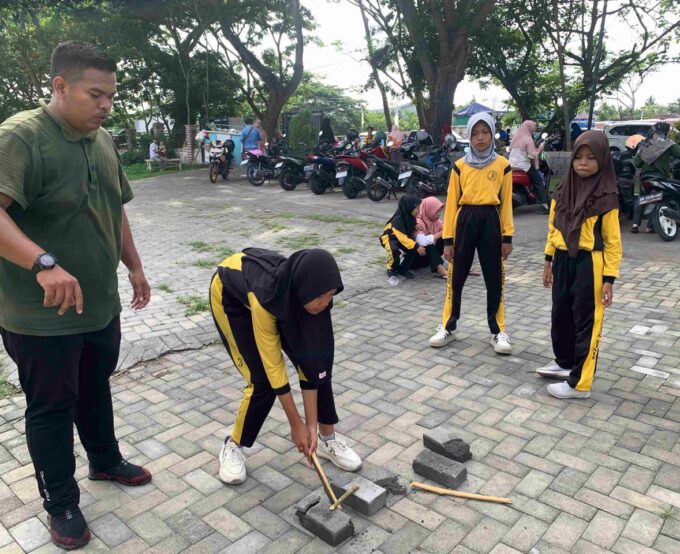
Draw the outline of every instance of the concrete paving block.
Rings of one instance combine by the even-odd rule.
[[[449,488],[455,489],[465,481],[467,476],[467,471],[464,465],[427,449],[420,452],[416,457],[413,463],[413,468],[416,473]]]
[[[448,431],[441,427],[438,427],[423,434],[423,443],[425,447],[441,455],[459,462],[464,462],[471,459],[472,455],[470,451],[470,447],[466,442],[459,438],[453,437]]]
[[[341,510],[330,511],[328,501],[317,496],[313,496],[305,499],[296,505],[296,513],[302,526],[303,527],[330,545],[335,547],[354,535],[354,526],[352,521],[348,515]]]
[[[386,505],[386,500],[387,494],[386,490],[365,478],[361,476],[350,474],[344,474],[330,484],[338,498],[353,486],[357,485],[360,489],[343,501],[343,506],[347,506],[366,516],[370,516]]]
[[[400,477],[396,476],[390,476],[392,477],[383,478],[376,481],[375,480],[375,484],[385,489],[389,493],[395,495],[403,495],[408,493],[409,485],[407,481]]]

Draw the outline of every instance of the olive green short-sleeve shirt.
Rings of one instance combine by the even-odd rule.
[[[0,326],[14,333],[41,336],[67,335],[102,330],[121,312],[117,275],[122,246],[122,206],[134,197],[113,141],[108,132],[100,129],[82,136],[62,121],[41,101],[41,107],[12,116],[0,125],[0,192],[14,199],[7,212],[23,233],[44,250],[55,254],[61,267],[78,279],[83,292],[84,308],[80,316],[71,308],[62,316],[57,316],[58,308],[43,307],[44,292],[30,272],[0,257]]]

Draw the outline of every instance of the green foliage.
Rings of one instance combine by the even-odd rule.
[[[207,252],[211,250],[212,246],[207,243],[203,241],[195,241],[190,243],[191,249],[196,252]]]
[[[186,307],[185,315],[190,317],[210,310],[210,305],[207,299],[200,295],[196,294],[187,297],[183,296],[178,296],[176,301]]]
[[[201,268],[207,269],[208,268],[214,268],[216,265],[214,261],[210,259],[205,259],[201,258],[194,261],[193,265],[198,267]]]
[[[354,252],[355,248],[347,246],[337,247],[336,252],[338,254],[349,254]]]
[[[364,102],[346,95],[343,88],[322,83],[309,74],[305,74],[302,82],[293,96],[289,100],[286,107],[287,110],[293,110],[302,109],[321,112],[325,117],[329,117],[334,131],[336,135],[344,135],[348,127],[359,129],[361,124],[361,112]]]
[[[314,129],[312,123],[312,112],[306,109],[301,111],[292,117],[289,126],[289,133],[288,142],[292,153],[302,154],[306,146],[311,146],[317,143],[317,134]]]
[[[129,150],[121,153],[121,158],[123,165],[143,164],[146,158],[146,153],[142,150]]]
[[[157,288],[160,290],[160,291],[170,293],[172,292],[172,289],[168,284],[164,283],[160,283]]]
[[[321,236],[316,233],[309,233],[304,235],[280,237],[276,242],[281,245],[292,250],[297,250],[319,246],[321,245]]]

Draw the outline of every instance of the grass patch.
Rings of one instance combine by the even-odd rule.
[[[667,520],[673,517],[673,506],[669,506],[669,507],[664,509],[663,511],[659,513],[659,515],[663,520]]]
[[[355,248],[347,246],[341,246],[343,247],[339,247],[336,249],[336,253],[341,254],[349,254],[355,251]]]
[[[193,265],[198,267],[201,268],[214,268],[216,265],[215,261],[214,261],[210,259],[199,259],[195,261],[194,261]]]
[[[309,233],[311,234],[288,237],[282,237],[276,241],[278,243],[285,247],[295,250],[319,246],[321,243],[321,236],[316,233]]]
[[[142,179],[166,174],[175,173],[179,171],[175,166],[169,167],[161,171],[158,167],[154,168],[150,171],[147,170],[145,163],[140,164],[133,164],[124,166],[124,171],[129,181]],[[182,171],[194,169],[196,167],[190,166],[183,166]]]
[[[335,304],[335,308],[340,309],[347,307],[349,304],[348,302],[343,300]]]
[[[220,262],[224,259],[236,253],[237,252],[228,247],[217,247],[214,251],[215,253],[218,257]]]
[[[196,315],[200,313],[208,311],[210,307],[208,300],[202,296],[197,294],[186,297],[184,296],[178,296],[177,301],[186,307],[185,316],[191,316]]]
[[[313,214],[308,215],[300,215],[299,218],[324,223],[336,223],[346,225],[364,226],[373,228],[379,225],[378,223],[361,219],[342,216]]]
[[[190,245],[193,251],[198,252],[206,252],[210,251],[213,247],[209,244],[205,242],[201,241],[195,241],[190,243]]]
[[[17,395],[21,392],[21,388],[17,387],[9,382],[2,376],[0,376],[0,400],[6,398]]]
[[[271,223],[273,224],[268,224],[266,228],[266,231],[271,232],[278,232],[290,229],[288,226],[276,223]]]
[[[163,292],[171,293],[172,291],[171,287],[167,284],[166,283],[162,283],[158,285],[158,289]]]

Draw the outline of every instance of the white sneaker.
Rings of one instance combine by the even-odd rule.
[[[317,455],[322,458],[330,460],[335,465],[341,469],[352,472],[356,471],[361,468],[362,461],[358,454],[342,440],[339,437],[336,432],[335,439],[326,442],[319,438],[317,450]]]
[[[432,347],[439,348],[445,346],[456,339],[454,332],[449,331],[445,329],[444,325],[439,325],[436,334],[432,336],[429,340],[429,345]]]
[[[240,449],[233,441],[229,440],[222,447],[219,458],[220,466],[219,477],[222,482],[229,484],[240,484],[246,481],[246,467],[245,458]]]
[[[565,379],[570,376],[571,369],[565,369],[558,365],[556,361],[553,361],[545,366],[537,368],[536,371],[537,374],[543,377],[552,378],[560,378]]]
[[[512,353],[512,347],[509,341],[509,338],[507,334],[503,332],[501,332],[495,335],[492,335],[491,342],[495,352],[499,354],[507,355]]]
[[[579,398],[586,398],[590,397],[590,391],[580,391],[570,387],[567,381],[563,381],[565,382],[551,384],[547,386],[548,393],[554,397],[562,399]]]

